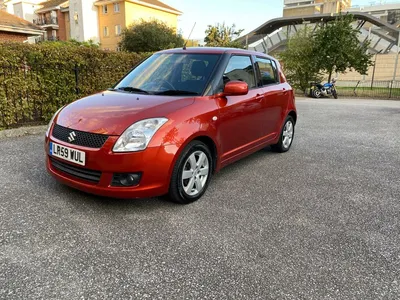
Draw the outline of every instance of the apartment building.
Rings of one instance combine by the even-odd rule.
[[[133,23],[142,20],[147,20],[156,19],[164,22],[172,28],[176,29],[177,27],[178,16],[183,13],[167,5],[160,1],[154,0],[127,0],[123,1],[117,0],[99,0],[94,3],[98,9],[100,36],[100,44],[103,49],[108,50],[118,50],[118,44],[121,38],[121,31]]]
[[[37,18],[33,20],[33,23],[37,25],[42,27],[46,32],[45,39],[50,40],[67,40],[69,35],[68,24],[67,20],[69,17],[65,10],[69,6],[69,1],[63,0],[51,0],[40,3],[40,8],[35,11]]]
[[[367,13],[382,20],[383,21],[388,23],[392,25],[399,25],[400,21],[400,2],[396,3],[385,3],[381,4],[377,3],[373,3],[367,6],[354,6],[346,9],[345,11],[352,12],[362,12]]]
[[[101,47],[106,50],[114,51],[118,50],[118,44],[121,38],[122,30],[126,28],[133,23],[142,20],[158,19],[173,28],[177,28],[178,17],[182,12],[157,0],[45,0],[0,0],[0,9],[29,21],[41,27],[45,31],[44,40],[65,40],[74,39],[81,42],[90,40],[95,43],[100,43]]]
[[[309,15],[318,14],[324,14],[337,13],[343,11],[347,8],[351,6],[351,0],[317,0],[313,1],[307,0],[284,0],[283,17],[293,17]]]

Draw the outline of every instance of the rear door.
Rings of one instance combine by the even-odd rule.
[[[257,85],[262,88],[264,97],[263,102],[264,122],[265,126],[263,128],[264,130],[263,135],[266,140],[274,138],[278,132],[281,124],[282,115],[286,108],[287,102],[285,99],[287,92],[284,84],[280,83],[280,78],[276,63],[272,60],[264,57],[256,56],[255,59],[257,72],[259,80]]]

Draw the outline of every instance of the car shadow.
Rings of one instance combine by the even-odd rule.
[[[276,156],[274,155],[278,156],[281,154],[272,150],[271,147],[266,147],[254,153],[235,162],[223,168],[216,176],[231,172],[234,170],[242,168],[247,165],[253,165],[251,164],[257,165],[257,162],[259,158],[263,157]]]
[[[109,210],[117,211],[121,213],[131,211],[149,211],[157,209],[171,209],[175,210],[186,206],[177,204],[169,200],[166,196],[150,198],[124,199],[105,197],[94,195],[75,189],[58,182],[48,174],[43,165],[37,164],[31,168],[25,168],[24,177],[28,178],[39,186],[43,187],[51,194],[61,194],[66,201],[77,208],[82,209]],[[213,185],[218,184],[218,180],[224,180],[225,176],[231,172],[249,165],[256,165],[260,157],[279,155],[278,153],[274,152],[268,147],[258,151],[251,155],[229,165],[216,174],[211,183]],[[38,175],[38,171],[41,175],[39,176],[32,175]]]
[[[168,200],[163,197],[143,198],[122,199],[116,198],[106,197],[90,194],[73,188],[58,182],[57,181],[58,188],[65,194],[69,194],[68,201],[69,203],[75,206],[88,206],[101,210],[105,209],[123,212],[127,212],[131,210],[140,211],[147,210],[145,211],[156,209],[176,206],[176,204]]]

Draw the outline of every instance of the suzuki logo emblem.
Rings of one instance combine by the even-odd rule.
[[[68,137],[68,141],[70,142],[73,142],[75,139],[76,135],[74,131],[70,132],[70,133]]]

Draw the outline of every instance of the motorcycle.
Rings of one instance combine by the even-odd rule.
[[[315,98],[328,97],[333,96],[337,100],[338,96],[336,88],[336,80],[334,77],[329,84],[329,82],[324,84],[318,83],[312,83],[311,86],[310,91],[310,95]]]

